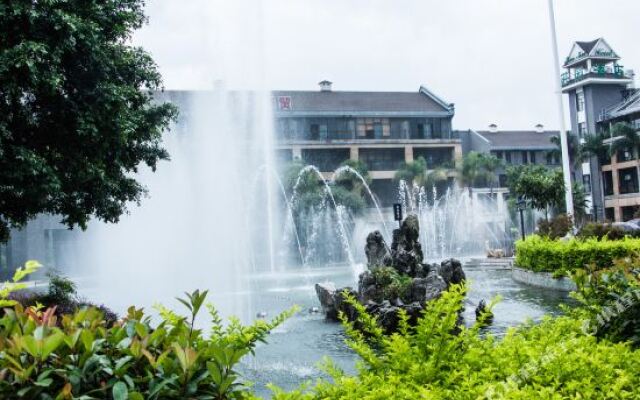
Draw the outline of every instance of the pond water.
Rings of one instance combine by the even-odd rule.
[[[295,304],[301,306],[301,312],[291,318],[282,326],[272,332],[268,339],[268,344],[259,346],[254,357],[248,357],[243,362],[242,371],[246,379],[255,383],[254,389],[261,395],[268,397],[270,392],[265,385],[270,382],[285,389],[294,388],[306,381],[313,381],[322,375],[318,366],[324,357],[330,357],[333,362],[348,372],[353,372],[357,357],[344,343],[345,336],[339,324],[326,321],[321,313],[309,313],[310,308],[319,306],[313,284],[317,282],[332,281],[339,287],[349,285],[353,278],[349,268],[340,266],[323,268],[304,273],[293,272],[255,276],[251,280],[252,294],[249,309],[259,312],[266,312],[269,318]],[[530,318],[535,320],[546,314],[556,314],[560,312],[559,304],[567,301],[566,294],[527,286],[511,280],[511,270],[496,266],[465,267],[465,273],[471,285],[465,312],[465,321],[475,321],[474,308],[481,299],[489,300],[499,294],[503,299],[494,309],[495,318],[491,330],[497,334],[504,332],[507,327],[516,325]]]

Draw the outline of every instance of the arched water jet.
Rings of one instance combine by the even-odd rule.
[[[369,186],[363,176],[355,169],[348,165],[344,165],[335,170],[332,182],[335,182],[336,178],[345,172],[351,173],[357,177],[362,183],[374,205],[376,209],[379,219],[383,226],[387,239],[391,237],[383,216],[381,210],[380,206]]]
[[[344,225],[342,212],[339,211],[338,206],[330,186],[318,168],[312,165],[307,165],[300,170],[293,188],[291,200],[292,207],[295,207],[298,200],[298,190],[303,176],[310,172],[315,174],[323,184],[325,194],[328,196],[336,213],[337,227],[343,249],[343,250],[347,256],[349,265],[356,280],[359,273],[351,248],[346,230]]]

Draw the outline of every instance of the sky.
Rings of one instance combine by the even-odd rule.
[[[166,89],[210,89],[218,79],[231,89],[261,89],[318,90],[317,83],[325,78],[333,82],[333,90],[385,91],[417,91],[422,83],[443,99],[456,105],[454,129],[483,129],[494,122],[502,129],[529,129],[541,122],[547,129],[558,129],[559,123],[555,89],[547,0],[181,0],[147,0],[148,23],[131,40],[149,51],[159,65]],[[574,40],[586,41],[603,37],[622,58],[621,65],[640,71],[640,23],[640,0],[555,0],[556,18],[560,61],[565,59]]]

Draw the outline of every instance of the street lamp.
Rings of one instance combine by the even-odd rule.
[[[520,198],[517,203],[518,211],[519,209],[520,219],[520,225],[521,237],[524,242],[525,239],[524,220],[523,213],[526,207],[526,202],[524,199]]]

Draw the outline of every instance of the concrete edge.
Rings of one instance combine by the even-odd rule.
[[[548,272],[536,272],[513,266],[512,271],[512,277],[515,281],[532,286],[548,289],[568,292],[577,290],[575,283],[569,277],[555,278]]]

